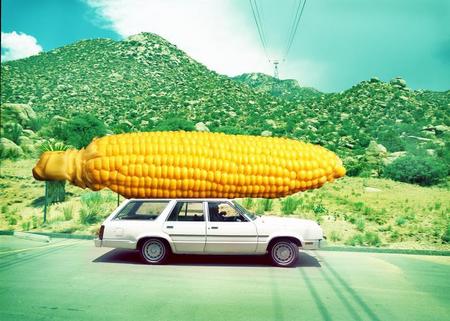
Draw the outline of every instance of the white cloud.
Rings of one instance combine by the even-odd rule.
[[[193,58],[216,72],[232,76],[247,72],[263,72],[271,75],[273,70],[262,50],[256,29],[250,17],[237,7],[237,1],[221,0],[199,0],[193,1],[177,0],[85,0],[107,24],[103,26],[111,29],[124,37],[143,32],[151,32],[159,35],[178,46],[182,50],[186,52]],[[312,62],[293,60],[281,66],[280,75],[296,78],[301,75],[303,83],[315,84],[321,73],[314,69]],[[305,75],[314,77],[311,83]],[[284,73],[283,70],[292,70],[288,73]],[[294,74],[296,69],[300,74]],[[303,73],[306,69],[308,73]]]
[[[1,46],[2,52],[1,57],[1,61],[13,60],[25,58],[37,54],[43,50],[41,46],[37,42],[37,41],[33,36],[22,33],[13,31],[9,33],[1,32]]]

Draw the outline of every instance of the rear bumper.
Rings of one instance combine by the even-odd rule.
[[[94,238],[94,243],[96,247],[102,247],[103,243],[102,245],[103,241],[98,238],[96,238],[95,240]]]
[[[137,244],[135,242],[127,240],[118,240],[112,239],[114,240],[109,239],[105,239],[101,240],[97,238],[93,240],[96,247],[104,247],[117,248],[132,249],[136,249]]]

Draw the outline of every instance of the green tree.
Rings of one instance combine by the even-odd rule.
[[[384,171],[384,176],[398,181],[422,185],[427,186],[432,185],[437,183],[447,176],[447,168],[438,158],[422,155],[408,155],[399,158],[387,166]]]
[[[81,148],[85,147],[96,137],[100,137],[106,135],[107,129],[104,123],[94,116],[90,114],[82,114],[74,117],[67,122],[65,131],[59,134],[64,137],[60,137],[69,144],[77,148]]]

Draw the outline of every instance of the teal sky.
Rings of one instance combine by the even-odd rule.
[[[300,25],[290,52],[286,60],[280,64],[280,78],[296,78],[303,86],[312,86],[324,91],[338,91],[346,89],[363,80],[376,76],[386,81],[397,76],[403,77],[410,87],[438,90],[450,90],[450,0],[309,0],[306,4]],[[59,0],[2,0],[2,55],[11,50],[4,45],[18,46],[14,39],[4,42],[3,33],[25,34],[35,38],[37,47],[29,53],[36,52],[41,46],[44,52],[82,39],[95,38],[110,38],[118,40],[141,31],[147,31],[159,34],[175,44],[194,58],[220,73],[234,75],[244,72],[258,71],[272,73],[272,67],[262,49],[248,1],[238,0],[191,1],[185,0]],[[285,50],[290,25],[297,0],[257,0],[270,59],[279,58]],[[16,52],[24,52],[21,47]]]

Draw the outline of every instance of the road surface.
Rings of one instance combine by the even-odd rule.
[[[94,247],[92,241],[78,240],[54,239],[49,243],[21,239],[11,236],[0,236],[0,320],[109,320],[165,320],[184,321],[207,320],[246,321],[347,320],[368,320],[372,321],[391,320],[450,320],[450,257],[370,253],[330,252],[302,252],[297,267],[289,269],[271,267],[263,257],[194,257],[178,256],[167,266],[152,266],[141,264],[137,252]]]

